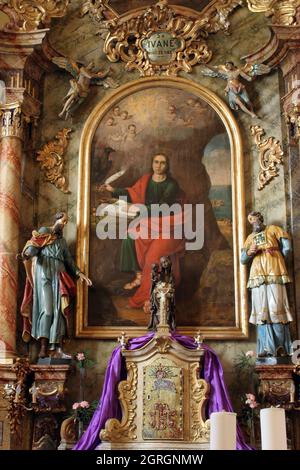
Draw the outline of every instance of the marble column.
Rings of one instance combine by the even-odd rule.
[[[282,103],[283,113],[286,125],[286,150],[287,154],[286,159],[286,192],[288,207],[288,213],[290,226],[293,242],[293,255],[294,281],[293,285],[295,297],[295,311],[297,319],[297,331],[295,339],[300,338],[300,237],[300,52],[298,48],[294,47],[289,47],[288,52],[280,64],[283,76]],[[300,27],[296,27],[298,35],[298,41],[300,41]]]
[[[19,250],[20,208],[20,198],[21,186],[20,182],[23,132],[23,118],[21,110],[17,102],[9,105],[4,105],[1,107],[0,146],[0,341],[0,363],[11,363],[15,354],[16,334],[17,296],[17,289],[18,263],[16,256]]]

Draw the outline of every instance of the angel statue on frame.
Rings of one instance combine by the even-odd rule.
[[[66,70],[74,77],[70,81],[70,88],[63,100],[63,107],[61,112],[59,113],[59,117],[67,119],[71,116],[73,111],[85,100],[89,93],[91,85],[97,85],[102,86],[105,88],[117,88],[119,85],[113,78],[109,76],[110,68],[103,72],[99,70],[98,71],[94,71],[95,65],[93,60],[85,66],[84,64],[72,60],[65,57],[54,57],[52,60],[57,66]]]
[[[269,66],[262,64],[253,64],[247,63],[243,66],[237,68],[233,62],[229,61],[222,65],[216,66],[210,66],[206,65],[202,70],[203,75],[212,77],[221,78],[227,80],[227,84],[225,90],[225,95],[227,95],[230,107],[234,110],[240,109],[251,116],[253,118],[258,117],[254,111],[253,106],[247,93],[245,85],[240,81],[239,76],[251,82],[256,76],[269,73],[271,69]]]

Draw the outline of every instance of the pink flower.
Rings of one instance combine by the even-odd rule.
[[[80,407],[80,403],[76,402],[72,405],[72,409],[75,410],[79,408]]]
[[[82,361],[85,360],[85,356],[83,352],[78,352],[80,353],[77,353],[76,357],[78,361]]]
[[[83,401],[79,403],[79,406],[82,408],[89,408],[90,406],[89,402],[85,401]]]
[[[247,357],[254,357],[255,355],[254,351],[250,350],[246,352],[245,355]]]

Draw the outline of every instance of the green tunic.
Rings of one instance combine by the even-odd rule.
[[[148,210],[149,216],[151,213],[151,205],[154,204],[164,204],[163,203],[171,205],[175,203],[179,192],[179,187],[176,181],[169,177],[161,182],[155,182],[151,177],[147,186],[144,203]],[[127,238],[122,241],[120,259],[120,270],[124,272],[136,272],[141,270],[137,260],[135,245],[135,240],[128,235]],[[123,188],[116,188],[112,194],[112,196],[116,198],[122,196],[126,196],[128,201],[132,203],[128,190]]]
[[[61,309],[61,298],[59,286],[59,273],[67,270],[71,275],[76,276],[81,272],[75,264],[64,238],[59,238],[52,243],[42,248],[42,249],[30,246],[26,249],[25,254],[28,257],[36,257],[34,277],[33,307],[32,310],[32,327],[31,336],[37,339],[42,338],[49,338],[49,349],[55,349],[55,345],[60,343],[66,332],[66,321]],[[39,233],[50,233],[50,229],[46,227],[39,228]]]

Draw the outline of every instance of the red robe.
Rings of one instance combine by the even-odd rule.
[[[149,228],[148,239],[141,238],[135,239],[136,256],[142,272],[141,284],[129,301],[130,307],[139,308],[143,307],[144,303],[149,300],[151,283],[151,267],[153,263],[159,263],[161,256],[170,256],[172,263],[173,272],[176,284],[180,283],[180,272],[179,259],[184,255],[185,249],[185,242],[184,238],[180,239],[176,239],[172,238],[172,230],[177,225],[183,225],[183,213],[162,217],[151,217],[151,220],[147,219],[140,219],[137,231]],[[127,189],[133,204],[145,204],[146,189],[152,174],[146,174],[141,177],[133,186]],[[167,220],[170,226],[171,236],[167,239],[163,239],[163,221]],[[155,227],[158,234],[156,239],[150,239],[150,233],[151,225]],[[183,202],[178,200],[177,202]]]

